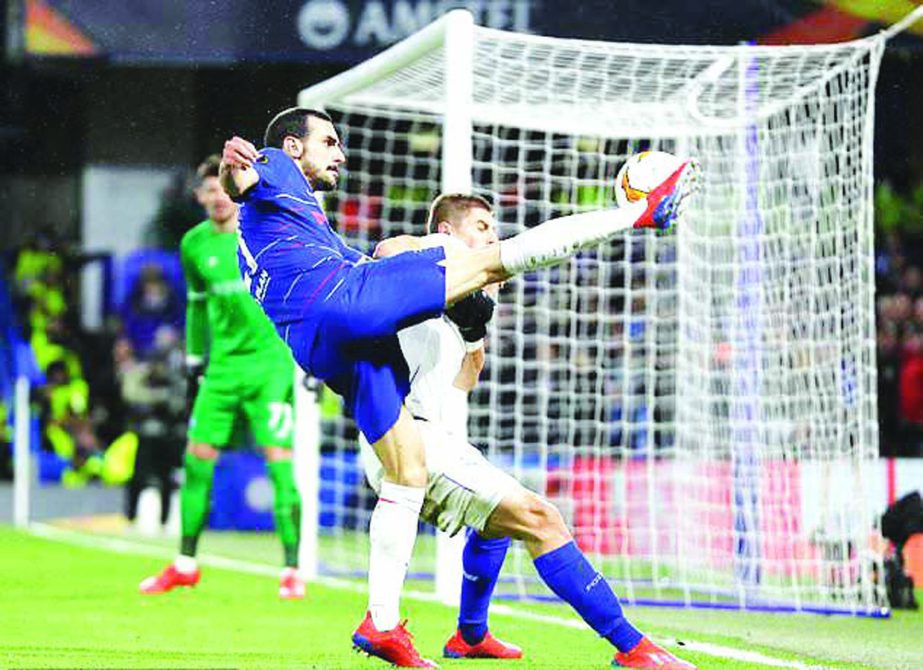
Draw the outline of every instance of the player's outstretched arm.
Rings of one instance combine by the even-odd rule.
[[[219,181],[227,193],[233,198],[237,198],[258,182],[259,177],[252,165],[258,156],[258,152],[254,144],[236,136],[225,142],[219,172]]]
[[[485,352],[483,347],[467,352],[461,363],[460,369],[453,382],[453,386],[465,393],[464,399],[467,403],[467,394],[473,390],[477,384],[480,374],[484,367],[485,363]]]
[[[188,288],[186,315],[186,364],[187,386],[186,392],[187,416],[191,413],[192,404],[198,392],[200,378],[205,368],[205,358],[208,340],[207,287],[205,281],[197,270],[190,247],[191,236],[188,232],[181,242],[180,252],[183,274]]]
[[[457,325],[465,343],[466,353],[454,382],[454,387],[465,392],[464,402],[467,402],[467,393],[473,390],[485,363],[484,348],[484,339],[487,333],[487,325],[493,317],[496,298],[496,284],[474,293],[456,303],[446,310],[446,316]]]

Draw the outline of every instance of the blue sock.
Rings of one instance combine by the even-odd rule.
[[[644,636],[624,618],[619,600],[601,574],[592,566],[573,541],[534,559],[534,563],[541,577],[554,593],[573,607],[590,626],[602,637],[606,638],[620,651],[631,651]]]
[[[473,645],[482,641],[488,630],[488,606],[510,543],[510,538],[486,539],[473,530],[469,530],[466,544],[463,553],[463,578],[458,623],[459,631],[467,644]]]

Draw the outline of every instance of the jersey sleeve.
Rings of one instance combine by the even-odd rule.
[[[181,244],[181,260],[184,277],[187,285],[186,330],[186,357],[187,365],[201,365],[204,361],[208,341],[207,288],[203,279],[197,270],[190,249],[189,238],[185,237]]]
[[[253,167],[258,176],[258,181],[234,200],[239,202],[268,200],[277,197],[283,190],[283,186],[287,173],[297,169],[293,161],[281,150],[273,148],[264,148],[253,163]]]
[[[356,264],[365,260],[369,260],[369,257],[365,254],[354,248],[347,245],[338,234],[335,238],[338,240],[343,256],[346,260]]]

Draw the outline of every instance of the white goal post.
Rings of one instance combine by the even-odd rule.
[[[580,544],[628,603],[880,615],[885,611],[880,557],[872,549],[878,511],[866,495],[868,467],[877,456],[872,187],[874,89],[885,40],[921,15],[919,10],[887,31],[848,43],[791,47],[622,44],[518,34],[477,27],[467,11],[455,10],[413,36],[337,77],[300,92],[298,105],[324,109],[333,116],[345,143],[348,170],[325,204],[335,229],[364,250],[386,235],[421,233],[428,204],[441,191],[473,191],[495,202],[502,237],[549,218],[614,204],[613,178],[624,158],[645,147],[696,156],[703,166],[702,187],[675,235],[627,234],[558,268],[529,274],[505,286],[488,339],[487,367],[471,400],[469,432],[492,461],[559,505]],[[297,450],[315,450],[319,508],[305,540],[321,574],[363,575],[367,559],[367,525],[374,498],[361,473],[355,429],[334,398],[321,399],[318,437],[298,440]],[[500,597],[548,597],[524,551],[513,548],[497,591]],[[436,542],[421,533],[410,577],[443,576],[440,595],[449,601],[457,581],[458,556],[435,563]]]

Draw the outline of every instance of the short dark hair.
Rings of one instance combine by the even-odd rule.
[[[431,204],[426,224],[426,233],[434,232],[433,227],[441,221],[451,221],[457,216],[465,213],[474,208],[481,208],[491,213],[493,212],[492,206],[487,199],[479,195],[463,193],[446,193],[438,196]]]
[[[212,154],[205,158],[199,165],[196,170],[196,187],[201,186],[205,179],[211,177],[218,177],[221,160],[221,156],[217,154]]]
[[[266,147],[282,148],[285,137],[292,136],[299,138],[305,137],[309,132],[309,117],[315,117],[332,123],[332,118],[326,113],[320,110],[298,107],[294,107],[282,111],[273,118],[268,125],[264,134],[263,142]]]

